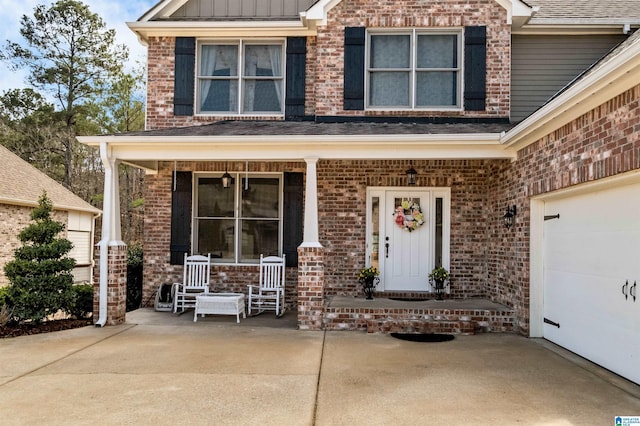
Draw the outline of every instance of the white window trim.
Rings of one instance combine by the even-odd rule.
[[[259,258],[251,261],[241,261],[240,256],[240,233],[239,224],[241,219],[240,214],[240,196],[244,182],[244,178],[276,177],[279,179],[278,220],[278,252],[282,254],[283,248],[284,220],[283,216],[284,212],[284,173],[272,173],[266,172],[262,173],[228,172],[232,177],[234,182],[229,190],[234,192],[234,248],[235,246],[233,262],[225,261],[218,262],[212,258],[212,262],[217,265],[236,266],[259,265]],[[192,187],[191,232],[191,253],[198,253],[197,248],[198,219],[205,219],[196,215],[197,211],[199,191],[197,191],[199,178],[220,178],[225,172],[195,172]]]
[[[453,111],[460,112],[464,110],[463,106],[464,102],[464,32],[462,27],[453,27],[449,28],[428,28],[386,29],[367,30],[365,52],[365,110],[378,111]],[[458,48],[457,87],[457,106],[415,107],[416,96],[415,87],[416,83],[417,43],[417,35],[432,35],[442,34],[447,35],[457,35]],[[409,35],[411,38],[411,59],[410,79],[411,89],[409,94],[410,98],[410,106],[406,107],[374,106],[370,105],[370,81],[371,69],[370,65],[371,41],[371,37],[377,35]]]
[[[285,112],[286,88],[286,39],[282,38],[257,39],[249,38],[235,38],[233,39],[205,39],[197,40],[196,47],[194,90],[195,112],[194,116],[207,117],[245,116],[246,117],[258,116],[263,117],[283,117]],[[244,47],[251,44],[270,45],[281,45],[282,59],[282,76],[271,78],[275,80],[281,79],[282,83],[282,93],[281,108],[280,112],[243,112],[243,101],[244,61]],[[238,82],[238,107],[236,111],[221,111],[209,112],[200,110],[200,93],[199,89],[201,64],[201,48],[205,45],[234,45],[238,46],[238,67],[236,79]]]

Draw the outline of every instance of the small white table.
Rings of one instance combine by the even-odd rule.
[[[245,299],[245,295],[241,293],[210,293],[196,296],[196,300],[194,314],[194,322],[196,322],[198,314],[202,315],[203,318],[205,314],[237,315],[236,316],[238,324],[240,320],[239,314],[242,313],[244,318],[246,318]]]

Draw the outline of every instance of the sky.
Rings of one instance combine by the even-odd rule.
[[[106,24],[106,28],[116,30],[116,44],[125,44],[129,47],[131,64],[137,59],[144,61],[146,57],[146,49],[138,40],[134,33],[126,26],[126,22],[135,21],[157,3],[157,0],[81,0],[84,4],[88,5],[90,10],[100,16]],[[20,20],[23,15],[33,17],[34,8],[39,4],[51,5],[55,2],[51,0],[0,0],[0,46],[4,46],[8,40],[22,44],[24,40],[20,34]],[[0,94],[10,89],[27,87],[25,80],[25,73],[11,71],[7,63],[0,61]]]

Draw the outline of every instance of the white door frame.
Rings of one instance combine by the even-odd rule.
[[[402,187],[367,187],[366,192],[366,247],[365,262],[366,266],[370,266],[372,261],[369,248],[373,246],[374,242],[372,238],[372,221],[369,216],[372,210],[372,198],[379,197],[380,203],[380,208],[378,221],[379,225],[379,236],[378,259],[380,259],[380,278],[384,277],[384,263],[382,260],[384,256],[384,242],[381,237],[386,234],[386,222],[384,218],[386,194],[388,192],[404,191],[414,193],[429,192],[428,209],[428,215],[427,220],[423,227],[428,226],[428,230],[430,234],[429,247],[430,253],[435,253],[435,216],[433,213],[435,210],[435,201],[438,197],[442,199],[442,228],[442,264],[445,268],[450,269],[450,239],[451,189],[448,187],[426,187],[404,186]],[[381,278],[381,282],[377,289],[380,291],[385,291],[384,282]],[[427,276],[425,278],[425,291],[428,287]]]

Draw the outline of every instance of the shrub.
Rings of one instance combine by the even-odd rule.
[[[73,300],[73,294],[71,289],[73,282],[72,270],[75,266],[75,260],[67,256],[72,248],[72,244],[69,240],[57,237],[60,232],[64,230],[64,225],[52,219],[51,214],[53,207],[50,200],[44,192],[39,201],[39,205],[31,212],[32,223],[22,230],[18,236],[23,245],[15,250],[14,254],[15,258],[4,266],[4,271],[11,284],[8,288],[8,296],[13,308],[13,314],[19,322],[28,320],[39,322],[60,310],[67,311]]]
[[[74,294],[74,302],[67,312],[78,319],[86,318],[89,314],[93,312],[93,286],[90,284],[80,284],[72,286],[72,291]]]
[[[143,249],[141,245],[136,243],[129,245],[127,256],[127,284],[126,311],[128,312],[139,308],[142,302],[142,284],[143,262]]]

